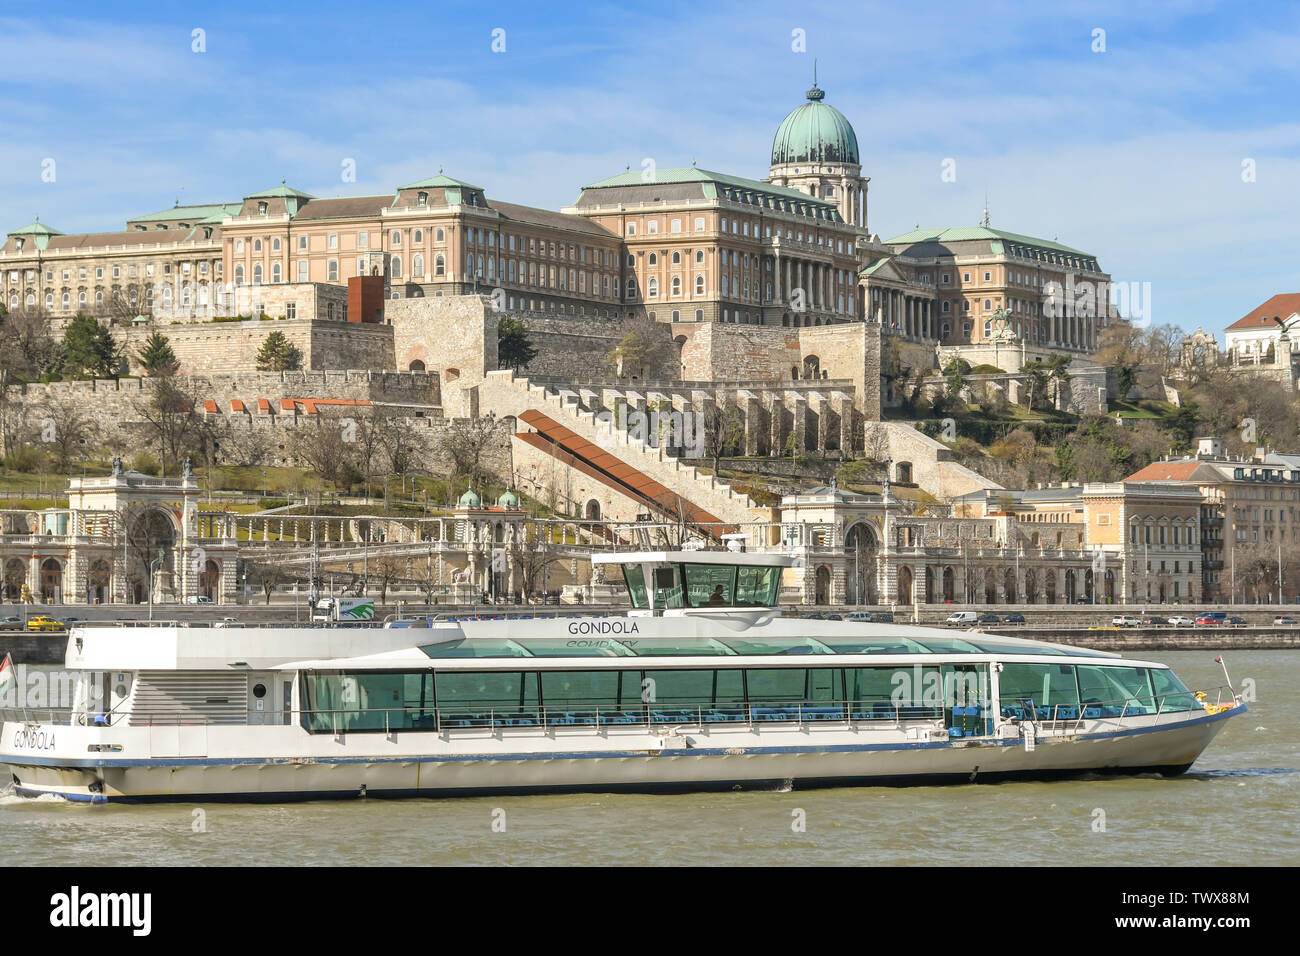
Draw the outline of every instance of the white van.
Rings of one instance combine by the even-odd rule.
[[[945,620],[945,624],[949,626],[964,626],[977,624],[978,616],[977,612],[971,611],[959,611],[952,614]]]

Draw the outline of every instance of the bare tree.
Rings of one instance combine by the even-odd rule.
[[[407,561],[396,556],[386,555],[375,558],[369,562],[368,575],[371,579],[376,580],[380,591],[380,602],[385,604],[388,591],[393,584],[405,575]]]
[[[435,449],[444,459],[451,460],[455,473],[467,475],[472,486],[476,487],[486,472],[485,462],[490,452],[501,443],[500,426],[492,412],[477,418],[455,419],[437,440]]]
[[[66,472],[71,462],[79,457],[83,459],[98,445],[98,429],[92,417],[84,411],[84,402],[77,397],[66,393],[58,393],[41,405],[37,412],[41,417],[40,438],[53,457],[59,472]]]
[[[203,420],[202,414],[198,410],[200,399],[192,380],[174,376],[165,376],[151,380],[154,386],[135,406],[135,413],[139,416],[138,428],[145,443],[158,449],[161,469],[165,475],[171,465],[177,471],[181,459],[194,448]]]
[[[355,433],[355,423],[351,420],[329,416],[319,416],[314,423],[306,424],[296,429],[289,443],[291,454],[323,480],[331,483],[341,491],[359,475],[353,452]]]
[[[724,396],[718,396],[718,400],[709,402],[702,414],[702,429],[713,464],[715,475],[719,468],[720,457],[736,453],[744,438],[744,424],[736,407],[727,404]]]

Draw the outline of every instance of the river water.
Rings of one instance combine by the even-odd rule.
[[[1237,651],[1227,660],[1234,684],[1251,679],[1257,697],[1247,714],[1231,720],[1188,774],[1178,778],[1088,778],[1064,782],[673,795],[582,795],[298,803],[279,806],[216,804],[93,806],[13,797],[8,774],[0,770],[0,842],[7,863],[41,865],[525,865],[646,864],[650,865],[917,864],[972,865],[1296,865],[1300,854],[1300,651]],[[1131,656],[1168,662],[1192,689],[1224,683],[1213,652],[1141,652]]]

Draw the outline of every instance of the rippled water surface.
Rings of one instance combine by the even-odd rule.
[[[436,800],[317,802],[277,806],[213,804],[96,807],[0,795],[0,839],[6,862],[46,865],[557,864],[1026,864],[1295,865],[1300,860],[1300,655],[1292,651],[1235,652],[1228,660],[1234,682],[1253,678],[1258,696],[1248,713],[1232,720],[1184,777],[1095,778],[1061,782],[682,795],[588,795]],[[1223,676],[1211,652],[1148,652],[1145,657],[1166,662],[1192,687],[1220,685]],[[196,811],[201,809],[205,832],[195,832]],[[791,828],[802,818],[803,833]]]

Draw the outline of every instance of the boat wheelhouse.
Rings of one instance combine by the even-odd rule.
[[[1183,772],[1241,705],[1229,691],[1193,695],[1165,665],[1092,650],[998,635],[914,626],[786,618],[775,605],[782,571],[793,559],[780,555],[683,551],[606,555],[597,560],[620,566],[633,608],[626,616],[534,616],[487,620],[430,620],[428,628],[77,628],[70,635],[66,665],[82,675],[71,711],[7,711],[0,735],[0,763],[8,764],[20,795],[56,794],[79,800],[249,799],[565,791],[662,790],[988,780],[1098,772]]]

